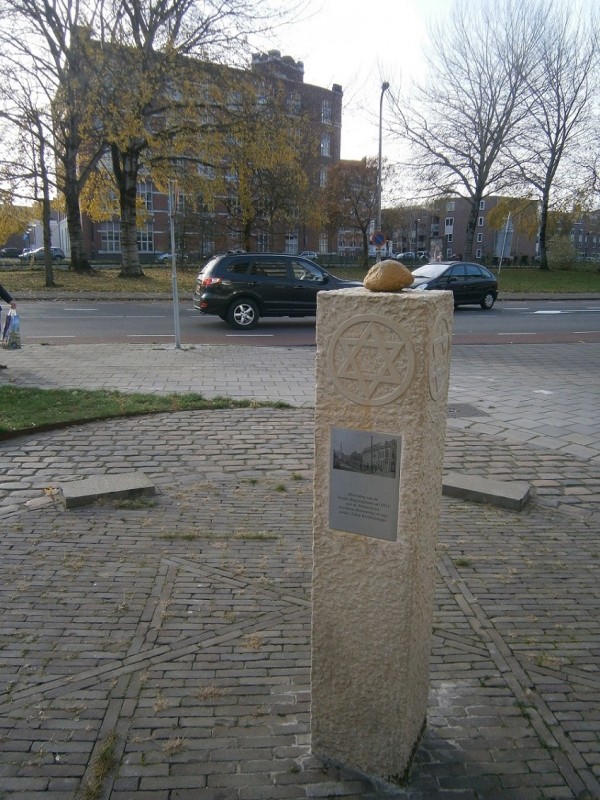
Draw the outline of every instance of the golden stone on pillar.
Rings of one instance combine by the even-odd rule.
[[[376,292],[386,292],[399,291],[411,285],[414,279],[412,274],[409,269],[399,262],[391,259],[387,259],[374,265],[368,272],[363,281],[363,284],[366,289]]]

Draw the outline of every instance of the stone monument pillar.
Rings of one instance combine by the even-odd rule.
[[[428,694],[436,540],[440,509],[447,408],[453,302],[451,292],[374,292],[359,288],[319,293],[317,331],[313,612],[312,629],[312,752],[370,775],[389,780],[403,778],[425,725]]]

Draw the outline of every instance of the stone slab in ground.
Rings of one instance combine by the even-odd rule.
[[[442,491],[444,495],[461,499],[494,504],[500,507],[515,510],[521,510],[529,498],[530,488],[529,484],[523,481],[503,481],[452,472],[444,476]]]
[[[143,472],[131,472],[118,474],[91,476],[82,480],[64,483],[59,486],[65,506],[67,509],[89,504],[101,497],[130,497],[154,495],[156,491],[155,485]]]

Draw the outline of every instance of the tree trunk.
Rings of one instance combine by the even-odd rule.
[[[252,240],[251,236],[253,220],[248,220],[245,221],[243,229],[243,236],[244,248],[247,252],[251,252],[255,249],[252,245]]]
[[[83,244],[83,235],[79,202],[79,194],[76,186],[69,182],[65,182],[65,196],[67,219],[68,232],[70,245],[70,265],[72,270],[79,272],[88,272],[93,269],[87,255],[84,251]]]
[[[132,278],[143,277],[144,274],[140,264],[137,240],[137,210],[136,206],[137,190],[137,181],[139,169],[139,149],[132,147],[122,152],[114,144],[111,148],[114,174],[119,190],[121,221],[121,243],[122,259],[120,277]]]
[[[40,146],[40,173],[42,185],[42,219],[44,250],[45,280],[45,286],[50,287],[55,285],[53,273],[53,258],[51,250],[51,230],[50,225],[51,207],[48,172],[45,159],[45,148],[42,140]]]
[[[363,260],[364,268],[367,269],[369,268],[369,244],[368,233],[365,229],[363,232],[362,230],[363,248]]]
[[[466,261],[471,261],[472,257],[475,233],[480,204],[480,197],[475,197],[471,199],[471,203],[467,225],[465,239],[465,250],[461,257]]]
[[[546,244],[547,234],[548,208],[548,200],[547,195],[544,195],[542,199],[540,211],[539,244],[540,270],[549,270],[549,267],[547,255],[547,242]]]

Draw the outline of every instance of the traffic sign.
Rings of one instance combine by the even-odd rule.
[[[371,239],[372,243],[377,247],[381,247],[385,244],[386,238],[384,231],[378,231],[373,234]]]

